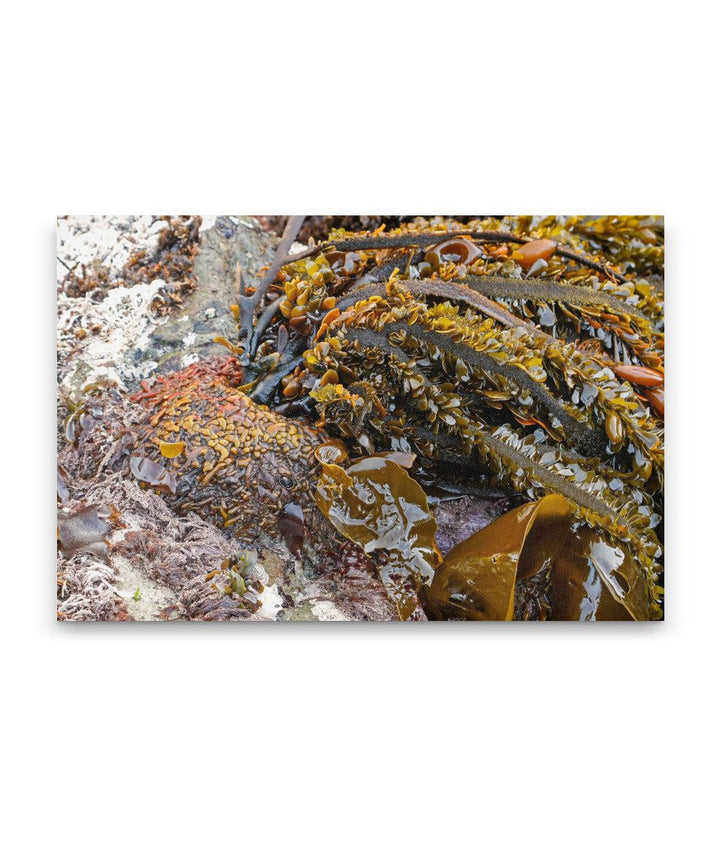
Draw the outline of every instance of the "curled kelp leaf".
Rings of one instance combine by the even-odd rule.
[[[323,464],[341,464],[348,456],[348,452],[344,443],[339,440],[330,440],[323,443],[315,449],[314,454],[317,460]]]
[[[518,263],[524,270],[528,270],[539,260],[545,261],[552,257],[557,249],[557,242],[547,239],[538,239],[524,244],[518,249],[513,252],[510,258]]]
[[[132,456],[129,463],[130,469],[133,475],[139,480],[158,490],[173,494],[176,492],[176,478],[175,474],[149,458],[140,456]]]
[[[473,620],[500,621],[513,620],[515,588],[518,579],[526,579],[549,568],[566,540],[572,515],[571,507],[563,496],[550,494],[535,502],[526,504],[503,515],[452,549],[437,570],[430,586],[423,589],[421,595],[423,606],[430,620]]]
[[[454,237],[437,244],[426,252],[425,261],[435,269],[447,261],[469,265],[477,259],[482,258],[483,254],[478,247],[466,238],[462,237]]]
[[[553,620],[647,620],[658,617],[651,612],[653,600],[650,594],[647,580],[636,560],[629,553],[626,545],[620,542],[612,543],[600,533],[582,525],[575,525],[552,564],[550,599]]]
[[[366,457],[344,469],[336,464],[323,463],[315,498],[319,508],[342,535],[360,545],[377,563],[382,580],[402,620],[409,618],[417,607],[417,592],[421,585],[429,585],[441,557],[435,543],[436,522],[429,508],[426,495],[420,486],[400,465],[387,458]]]

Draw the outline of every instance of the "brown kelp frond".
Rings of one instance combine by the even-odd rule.
[[[662,464],[662,436],[660,426],[630,384],[617,376],[611,369],[575,348],[538,331],[521,328],[501,329],[492,319],[460,312],[457,306],[447,303],[429,307],[410,298],[402,283],[397,283],[395,293],[384,298],[360,302],[330,323],[329,331],[331,340],[339,334],[342,341],[353,341],[361,329],[369,328],[383,333],[387,346],[379,338],[372,341],[376,348],[400,347],[404,353],[430,360],[441,360],[440,374],[451,375],[460,394],[467,389],[484,392],[488,386],[498,402],[504,400],[519,411],[520,422],[532,415],[541,417],[544,428],[586,454],[600,454],[608,441],[616,452],[635,443],[651,466]],[[317,363],[322,362],[337,371],[340,364],[324,346],[313,355]]]
[[[448,299],[475,308],[507,326],[522,326],[534,333],[548,335],[543,329],[552,331],[553,338],[566,337],[570,342],[574,341],[584,323],[586,328],[599,330],[598,336],[612,338],[612,354],[601,348],[595,349],[595,355],[609,364],[620,361],[620,348],[623,355],[632,354],[634,360],[649,366],[662,365],[663,336],[655,330],[642,311],[629,306],[607,292],[547,281],[491,276],[469,276],[460,282],[439,279],[404,280],[401,285],[415,297]],[[342,310],[361,300],[385,296],[388,282],[376,282],[356,289],[338,299],[337,307]],[[527,317],[537,321],[539,326],[530,322]]]
[[[609,293],[552,281],[527,278],[523,279],[499,276],[469,276],[459,282],[450,282],[440,279],[407,280],[405,287],[413,294],[457,299],[475,306],[473,292],[489,297],[513,300],[532,300],[538,302],[559,302],[584,306],[595,306],[649,323],[641,311],[628,312],[627,305]],[[378,281],[372,284],[355,289],[339,301],[338,305],[342,308],[356,301],[377,294],[382,294],[386,281]]]
[[[462,238],[490,243],[530,244],[534,239],[505,231],[461,229],[453,231],[441,230],[434,232],[406,232],[398,234],[376,234],[359,237],[343,238],[324,242],[314,247],[283,259],[283,264],[291,264],[330,249],[340,252],[355,252],[365,250],[379,250],[429,246],[438,243],[438,238]],[[626,278],[623,274],[593,256],[553,242],[555,251],[562,257],[594,270],[619,283],[625,282]]]

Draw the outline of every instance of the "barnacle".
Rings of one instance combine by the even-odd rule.
[[[312,416],[322,428],[370,455],[394,448],[410,448],[422,459],[458,461],[535,501],[548,494],[559,494],[588,532],[597,532],[624,555],[635,556],[644,576],[648,617],[660,617],[660,539],[656,533],[662,518],[664,459],[663,232],[659,217],[518,217],[456,221],[434,217],[362,234],[333,230],[325,240],[291,256],[287,253],[301,224],[291,217],[276,260],[239,316],[240,348],[252,383],[251,398],[286,411]],[[263,302],[270,287],[283,289],[267,306]],[[277,355],[269,372],[260,363],[270,352]],[[591,554],[587,534],[577,554]]]

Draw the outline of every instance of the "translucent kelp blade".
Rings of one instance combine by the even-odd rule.
[[[552,564],[550,598],[553,620],[649,620],[657,616],[651,614],[652,604],[647,578],[624,544],[611,542],[601,533],[584,526],[576,525]]]
[[[544,572],[548,580],[548,593],[552,620],[581,621],[606,620],[647,620],[654,618],[648,581],[639,564],[630,554],[626,546],[579,522],[573,517],[569,504],[562,496],[550,494],[539,501],[524,505],[507,513],[452,549],[435,573],[432,584],[421,592],[422,603],[430,620],[513,620],[516,582]]]
[[[417,591],[421,585],[429,585],[440,557],[435,541],[436,524],[423,489],[402,467],[388,458],[368,457],[360,460],[345,469],[335,464],[323,463],[315,499],[320,509],[342,535],[360,545],[377,563],[381,577],[401,619],[408,619],[417,606]]]
[[[505,621],[513,618],[516,580],[529,577],[550,566],[568,536],[572,513],[569,503],[560,495],[551,494],[536,502],[526,504],[503,515],[450,551],[436,572],[431,585],[422,591],[422,603],[430,620],[468,620]]]

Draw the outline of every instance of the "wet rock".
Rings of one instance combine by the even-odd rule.
[[[511,499],[507,497],[488,499],[470,496],[464,496],[444,501],[433,505],[433,511],[437,525],[436,542],[444,556],[455,546],[486,526],[513,506]]]
[[[212,227],[201,230],[200,252],[196,258],[193,273],[197,280],[197,287],[185,300],[182,306],[168,315],[167,320],[153,331],[147,346],[135,354],[138,361],[157,361],[158,372],[166,373],[180,369],[199,358],[228,354],[226,349],[214,341],[219,335],[233,341],[238,333],[230,307],[237,302],[236,270],[238,263],[245,274],[246,280],[252,280],[262,266],[269,263],[278,242],[277,235],[264,231],[251,217],[220,216],[215,218]]]

